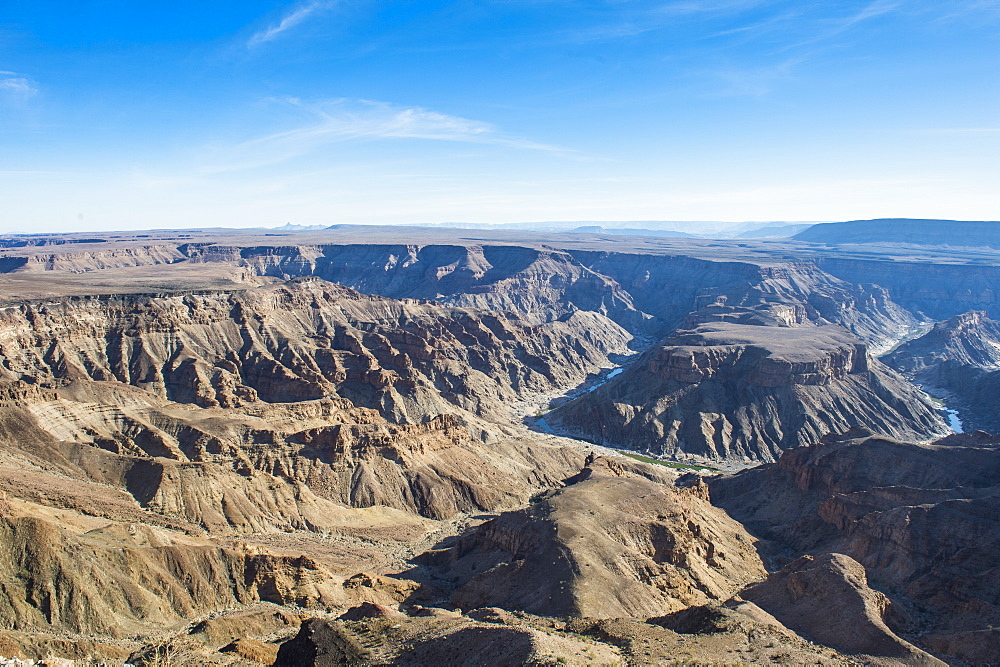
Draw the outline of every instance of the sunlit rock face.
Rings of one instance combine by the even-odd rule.
[[[888,368],[869,357],[866,345],[841,327],[831,325],[786,327],[745,325],[719,321],[676,332],[646,353],[633,367],[591,393],[555,409],[547,421],[595,442],[660,453],[720,459],[730,458],[774,460],[783,449],[813,442],[826,434],[842,432],[859,425],[896,437],[923,439],[948,432],[929,400]]]

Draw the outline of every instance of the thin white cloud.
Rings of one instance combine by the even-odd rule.
[[[637,10],[622,12],[615,2],[612,6],[614,11],[605,15],[594,25],[584,28],[576,28],[556,33],[547,41],[553,43],[584,43],[625,39],[661,30],[677,23],[678,19],[698,20],[713,16],[734,14],[768,4],[768,0],[688,0],[663,3]]]
[[[856,26],[867,21],[895,12],[905,5],[905,0],[874,0],[853,14],[837,20],[831,27],[821,31],[812,37],[787,46],[783,51],[813,44],[834,38],[852,29]]]
[[[858,12],[852,16],[847,18],[838,28],[838,33],[848,29],[855,25],[864,21],[893,12],[901,7],[905,3],[900,0],[876,0],[867,5]]]
[[[986,134],[1000,134],[1000,127],[972,127],[968,128],[941,128],[921,130],[916,132],[920,134],[969,134],[973,135]]]
[[[15,72],[9,71],[0,71],[0,93],[4,96],[18,101],[22,101],[35,95],[38,91],[37,85],[30,79]]]
[[[723,69],[712,72],[713,77],[723,83],[724,87],[715,94],[723,96],[745,96],[760,97],[771,93],[775,87],[794,78],[796,68],[808,61],[808,57],[794,57],[772,65],[753,68],[737,68]]]
[[[334,3],[328,0],[312,0],[308,3],[302,4],[286,15],[276,24],[258,32],[251,36],[247,42],[247,48],[252,48],[273,40],[289,30],[297,26],[321,10],[329,7]]]
[[[257,167],[282,161],[310,153],[325,145],[354,140],[418,139],[468,143],[501,145],[519,149],[545,151],[570,155],[571,151],[503,133],[489,123],[441,113],[419,107],[404,107],[376,101],[343,99],[308,105],[294,97],[278,101],[310,113],[312,121],[297,128],[253,139],[224,150],[222,160],[202,170],[210,172],[218,172]]]

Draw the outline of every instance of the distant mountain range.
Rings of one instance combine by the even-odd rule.
[[[608,228],[598,225],[588,225],[560,231],[560,233],[595,234],[625,235],[634,236],[656,236],[680,238],[697,238],[699,235],[692,234],[673,230],[660,230],[637,228]]]
[[[1000,222],[926,219],[886,218],[840,222],[759,222],[729,223],[710,221],[548,221],[507,223],[482,223],[450,222],[435,224],[401,225],[405,227],[430,227],[435,228],[629,236],[643,236],[675,238],[785,239],[826,244],[910,244],[915,245],[1000,248]],[[338,224],[332,225],[303,225],[288,223],[272,231],[291,232],[317,231],[367,225]]]
[[[895,243],[968,247],[983,247],[1000,248],[1000,221],[965,221],[929,219],[886,218],[888,219],[859,220],[844,222],[815,224],[793,236],[797,240],[818,243],[834,244]]]
[[[538,232],[670,237],[675,238],[787,238],[815,224],[811,222],[747,222],[741,223],[714,221],[667,221],[655,220],[633,221],[584,221],[546,221],[503,223],[450,222],[431,224],[424,223],[400,225],[407,227],[430,227],[435,228]],[[346,224],[324,225],[301,225],[288,223],[282,226],[273,228],[274,231],[316,231],[326,229],[338,229],[348,226],[367,226]]]
[[[279,227],[271,228],[275,231],[316,231],[330,228],[329,226],[320,224],[318,225],[300,225],[291,223],[287,223]]]

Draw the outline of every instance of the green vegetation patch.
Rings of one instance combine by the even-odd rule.
[[[666,461],[653,458],[634,453],[618,450],[624,455],[628,457],[645,463],[654,464],[681,470],[696,470],[712,472],[718,472],[718,469],[708,466],[670,461]]]

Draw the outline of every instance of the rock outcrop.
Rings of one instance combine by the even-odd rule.
[[[797,327],[758,326],[718,322],[679,331],[643,355],[628,370],[591,392],[552,411],[547,422],[593,442],[681,457],[693,456],[711,459],[773,460],[785,449],[812,442],[829,433],[839,433],[860,425],[894,437],[925,439],[948,432],[927,397],[869,356],[866,345],[836,325]]]
[[[970,311],[937,324],[923,336],[905,343],[883,358],[888,365],[934,391],[948,397],[952,407],[957,408],[966,430],[979,428],[995,432],[1000,428],[1000,323],[988,318],[984,311]]]
[[[607,355],[626,351],[629,337],[619,326],[588,313],[574,313],[561,320],[538,325],[480,311],[444,307],[430,303],[370,297],[321,280],[309,280],[233,293],[67,299],[54,302],[30,303],[0,311],[0,355],[4,360],[3,377],[47,382],[81,380],[108,381],[132,385],[169,400],[207,407],[234,407],[255,402],[292,402],[339,395],[360,406],[375,408],[392,421],[416,423],[445,412],[464,412],[500,419],[510,403],[528,395],[577,382],[607,362]]]
[[[984,311],[970,311],[944,321],[936,323],[933,328],[921,337],[906,342],[882,358],[885,363],[900,372],[915,375],[921,379],[934,380],[934,371],[942,364],[950,362],[961,366],[993,370],[1000,369],[1000,323],[990,319]]]
[[[689,327],[701,322],[726,321],[748,324],[795,326],[808,322],[816,324],[840,324],[878,351],[889,347],[917,321],[913,315],[892,301],[885,289],[866,280],[847,282],[822,271],[815,263],[803,261],[765,262],[760,263],[715,261],[692,257],[618,253],[574,252],[573,256],[590,268],[614,279],[629,293],[635,306],[664,324],[664,334],[679,326]]]
[[[866,663],[898,662],[909,665],[942,665],[946,664],[898,637],[884,622],[890,603],[886,596],[868,586],[865,569],[851,558],[840,554],[826,554],[819,557],[803,556],[762,582],[742,591],[741,596],[773,614],[777,620],[814,642],[834,648],[845,654],[861,656]]]
[[[143,525],[104,521],[21,502],[7,503],[0,524],[0,570],[4,573],[0,587],[0,623],[6,629],[19,631],[49,629],[119,638],[153,627],[171,626],[200,613],[263,600],[318,609],[345,599],[339,579],[309,557],[289,557],[224,547],[211,541]]]
[[[725,600],[743,586],[766,575],[751,539],[738,524],[708,503],[704,486],[680,489],[662,483],[671,477],[666,471],[661,482],[643,478],[618,459],[599,458],[570,480],[571,484],[524,509],[499,516],[458,539],[454,546],[423,555],[422,561],[436,567],[455,589],[451,602],[464,609],[491,606],[549,616],[640,617],[656,616],[713,600]]]
[[[872,437],[846,437],[786,451],[777,463],[710,481],[712,501],[726,509],[758,537],[768,540],[774,553],[840,553],[864,566],[870,586],[888,596],[893,610],[884,619],[893,632],[920,646],[937,651],[945,647],[958,659],[994,662],[1000,658],[996,650],[985,660],[982,642],[973,642],[968,655],[958,637],[984,630],[1000,622],[999,561],[995,547],[1000,531],[1000,438],[980,433],[949,436],[932,444],[913,444]]]

